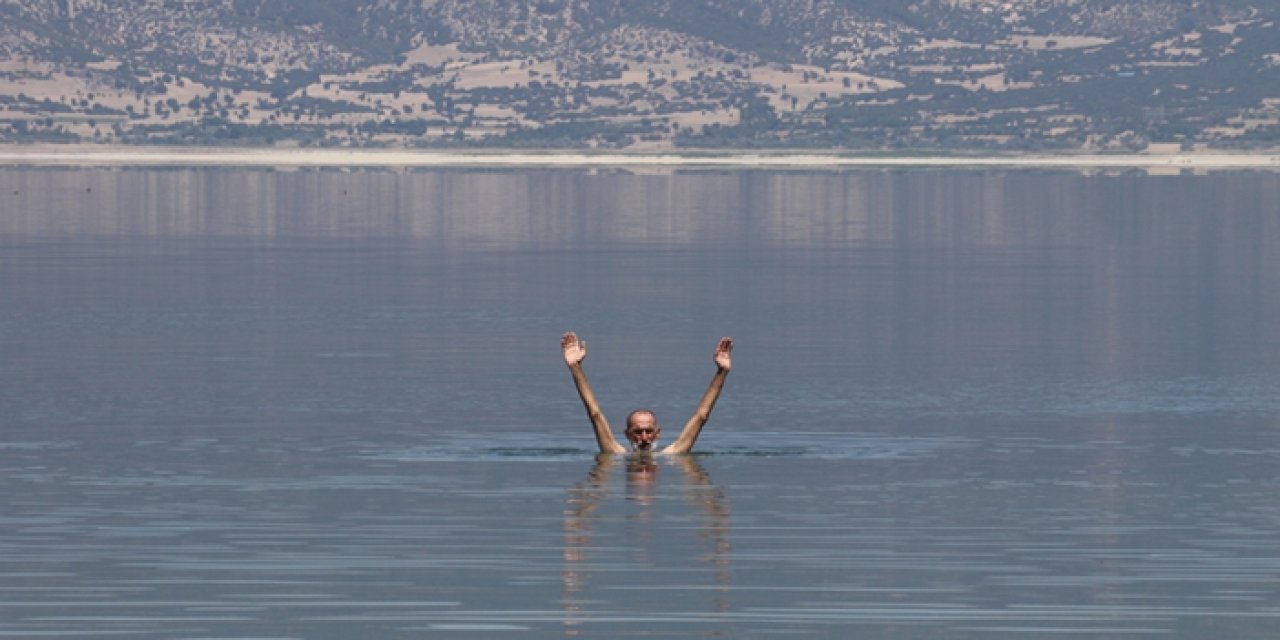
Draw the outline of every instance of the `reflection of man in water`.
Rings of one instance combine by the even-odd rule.
[[[620,526],[627,538],[623,546],[631,551],[632,569],[668,571],[675,565],[682,579],[695,586],[702,582],[701,576],[708,576],[713,583],[708,603],[692,595],[682,605],[695,607],[693,615],[706,616],[706,620],[728,624],[727,620],[715,616],[729,611],[732,585],[729,503],[723,490],[712,482],[694,456],[659,457],[642,453],[626,457],[626,504],[635,505],[622,514],[601,509],[609,495],[609,477],[623,457],[600,453],[586,480],[569,489],[564,517],[564,566],[562,577],[565,636],[576,637],[584,634],[584,624],[599,614],[598,609],[606,608],[598,593],[589,599],[593,574],[605,570],[600,580],[626,575],[616,573],[615,530]],[[682,494],[693,504],[701,508],[695,546],[659,554],[653,553],[655,532],[664,528],[663,522],[680,522],[675,531],[682,532],[688,520],[655,517],[671,507],[659,508],[657,486],[662,465],[683,470]],[[703,635],[733,637],[727,630],[713,628]],[[605,536],[606,544],[593,540],[599,535]],[[700,605],[707,606],[705,613],[695,609]],[[620,578],[625,588],[630,579]],[[705,543],[710,547],[700,550]]]
[[[565,360],[594,428],[600,451],[604,453],[626,453],[626,449],[616,441],[587,381],[581,364],[586,356],[586,344],[570,331],[562,337],[562,348]],[[675,442],[661,450],[662,453],[686,453],[691,450],[717,401],[731,365],[732,338],[725,337],[720,340],[714,355],[717,371],[701,400],[693,416],[686,424]],[[654,413],[646,409],[638,409],[629,414],[624,434],[634,450],[644,452],[652,451],[661,433]]]

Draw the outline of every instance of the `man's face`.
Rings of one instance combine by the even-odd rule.
[[[640,451],[651,451],[660,435],[660,430],[657,425],[655,417],[651,414],[645,413],[638,413],[632,417],[626,430],[626,437],[631,442],[634,449]]]

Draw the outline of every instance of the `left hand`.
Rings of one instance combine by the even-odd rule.
[[[729,337],[723,337],[720,341],[716,349],[714,356],[714,361],[719,369],[728,372],[731,368],[731,353],[733,346],[733,340]]]

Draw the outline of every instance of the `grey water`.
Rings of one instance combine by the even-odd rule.
[[[1280,226],[1280,175],[1248,172],[1166,176],[1064,172],[904,171],[339,171],[13,168],[0,170],[0,637],[259,638],[854,637],[877,638],[1271,638],[1280,619]],[[712,352],[720,335],[735,337],[734,369],[694,456],[596,458],[590,427],[559,354],[559,335],[570,329],[589,343],[586,370],[616,432],[629,409],[653,408],[671,441],[713,374]]]

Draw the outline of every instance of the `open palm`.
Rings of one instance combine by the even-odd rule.
[[[728,337],[724,337],[720,341],[715,352],[714,357],[715,362],[720,369],[727,371],[731,369],[731,353],[733,345],[732,339]]]
[[[574,332],[566,332],[562,338],[562,349],[565,361],[569,366],[579,364],[585,359],[587,351],[585,341],[580,341]]]

